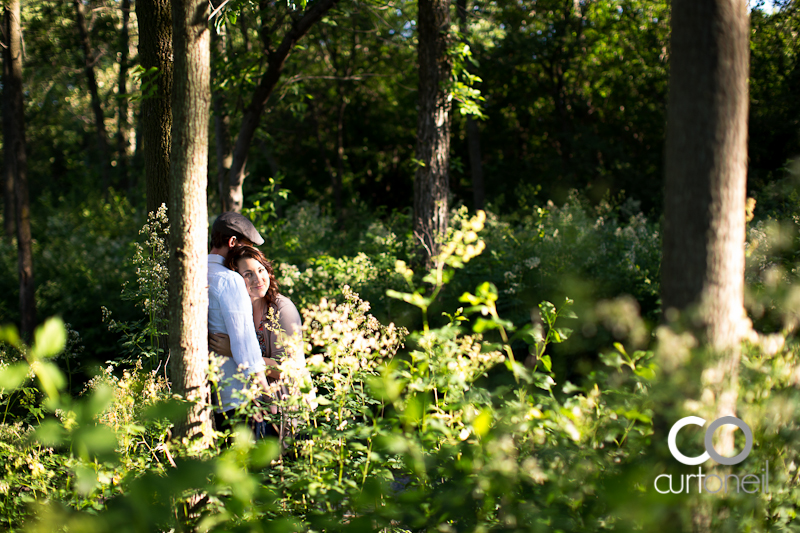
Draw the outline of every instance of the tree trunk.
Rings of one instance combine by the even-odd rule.
[[[14,174],[6,157],[3,164],[4,208],[3,214],[4,220],[4,234],[9,241],[14,237],[16,229],[15,222],[15,212],[14,208],[15,200]],[[10,63],[7,59],[5,53],[5,49],[3,49],[3,79],[6,80],[10,78]],[[11,101],[6,96],[3,100],[3,117],[10,112]],[[3,19],[4,35],[8,35],[7,29],[7,24],[5,18]],[[4,132],[4,138],[8,143],[5,131]]]
[[[228,179],[232,161],[232,142],[230,130],[230,117],[224,103],[224,95],[221,90],[217,89],[213,92],[213,104],[217,163],[218,185],[222,212],[231,211],[230,207],[227,203]],[[223,63],[226,57],[226,39],[224,34],[220,35],[212,23],[211,27],[212,45],[214,53],[214,64]],[[219,76],[218,69],[214,68],[211,72],[215,79]]]
[[[210,115],[210,33],[208,29],[208,2],[204,0],[172,0],[175,63],[172,108],[174,112],[170,198],[170,285],[169,296],[170,324],[169,339],[172,383],[175,391],[194,402],[186,420],[176,426],[179,438],[199,439],[201,448],[211,444],[211,413],[208,406],[210,393],[207,377],[208,359],[207,330],[207,240],[208,236],[206,196],[208,153],[208,131]]]
[[[5,33],[7,46],[3,48],[4,69],[3,120],[5,163],[14,182],[15,218],[18,247],[18,266],[20,289],[21,334],[28,340],[32,340],[36,319],[32,249],[32,239],[30,223],[30,209],[27,178],[27,167],[22,76],[22,45],[20,0],[6,0],[4,16]]]
[[[446,0],[419,0],[418,35],[419,76],[418,95],[418,120],[416,156],[419,165],[416,172],[414,184],[414,233],[422,243],[427,263],[439,252],[439,245],[448,225],[449,159],[450,137],[450,101],[444,85],[450,78],[452,67],[447,51],[449,43],[448,34],[450,21],[449,4]]]
[[[248,151],[268,99],[281,76],[285,62],[297,43],[311,28],[320,19],[336,4],[339,0],[322,0],[314,2],[301,18],[291,27],[276,50],[267,50],[268,66],[253,94],[250,104],[246,107],[235,145],[229,179],[229,187],[226,201],[232,211],[241,212],[243,201],[242,186],[246,176],[245,171]]]
[[[141,64],[146,70],[157,69],[156,76],[147,76],[143,83],[155,84],[152,97],[145,98],[141,103],[141,132],[146,184],[147,213],[156,211],[162,203],[169,205],[170,162],[172,117],[171,108],[171,99],[173,80],[173,69],[172,24],[170,0],[136,0],[136,9],[139,31],[139,52]],[[146,86],[142,90],[146,95]]]
[[[473,191],[474,210],[483,210],[485,206],[485,194],[480,145],[480,136],[477,123],[471,116],[467,116],[466,121],[466,128],[468,143],[468,150]],[[459,19],[460,31],[466,44],[469,44],[467,37],[468,33],[467,12],[467,0],[457,0],[457,11]]]
[[[95,59],[92,51],[88,27],[86,22],[82,0],[72,0],[76,10],[76,24],[80,35],[81,45],[84,55],[84,68],[91,99],[92,110],[94,114],[100,164],[101,168],[101,182],[102,190],[106,191],[110,184],[110,160],[104,114],[102,108],[98,90],[96,74],[94,69]]]
[[[717,410],[720,415],[735,414],[739,358],[738,343],[748,327],[743,305],[748,95],[749,43],[749,21],[746,0],[673,0],[666,162],[665,219],[663,243],[662,288],[663,309],[668,317],[672,309],[680,311],[696,309],[706,341],[721,354],[720,382],[712,384],[717,394]],[[718,451],[734,448],[731,434]]]
[[[128,159],[130,151],[131,141],[130,136],[129,109],[127,93],[127,80],[129,45],[129,34],[130,0],[122,0],[121,8],[122,14],[122,25],[120,33],[119,50],[120,55],[119,64],[118,87],[118,115],[117,119],[118,125],[116,138],[117,150],[117,166],[120,184],[127,183],[128,187],[132,188],[133,183],[128,181]]]

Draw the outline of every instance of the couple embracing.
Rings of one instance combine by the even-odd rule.
[[[277,317],[280,327],[288,337],[299,334],[302,323],[297,309],[289,299],[280,294],[271,264],[255,246],[264,244],[264,240],[250,221],[239,213],[225,212],[218,217],[212,226],[210,251],[208,258],[209,307],[208,311],[209,349],[224,357],[218,389],[214,396],[215,411],[214,420],[218,431],[231,428],[238,408],[247,402],[244,392],[250,385],[239,378],[243,374],[247,380],[256,382],[264,396],[275,390],[268,381],[280,379],[281,373],[277,368],[285,357],[296,357],[301,364],[304,357],[301,349],[287,351],[278,341],[278,336],[269,326],[270,308]],[[282,437],[284,423],[274,424],[257,414],[248,421],[256,439],[268,436]],[[272,405],[271,413],[276,415],[277,409]]]

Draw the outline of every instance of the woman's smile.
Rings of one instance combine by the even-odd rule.
[[[265,267],[260,262],[255,259],[246,257],[239,260],[237,264],[237,269],[244,278],[249,295],[252,299],[263,298],[266,294],[269,287],[269,275]]]

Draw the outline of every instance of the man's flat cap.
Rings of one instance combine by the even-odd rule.
[[[238,213],[232,212],[225,212],[217,217],[212,227],[212,233],[218,232],[223,235],[228,236],[242,237],[250,241],[256,245],[262,245],[264,240],[249,219]]]

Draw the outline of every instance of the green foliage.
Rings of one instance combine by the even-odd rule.
[[[303,338],[281,338],[289,353],[307,352],[305,367],[294,356],[282,364],[284,397],[273,420],[288,429],[282,444],[270,439],[254,444],[246,426],[236,426],[230,447],[197,454],[168,439],[170,420],[184,403],[170,394],[165,380],[137,365],[117,375],[110,368],[94,378],[80,398],[73,398],[52,357],[68,343],[66,330],[53,320],[38,330],[33,347],[22,346],[11,327],[2,330],[9,361],[0,368],[0,400],[25,396],[29,414],[5,420],[0,432],[0,521],[11,529],[82,531],[192,529],[206,531],[373,531],[377,530],[504,531],[689,530],[698,516],[708,516],[710,530],[792,528],[796,511],[796,411],[800,353],[796,339],[780,334],[753,337],[743,348],[738,414],[753,430],[755,445],[743,468],[756,471],[769,460],[770,494],[660,495],[652,487],[657,475],[683,472],[666,449],[666,428],[689,413],[711,419],[718,360],[689,334],[661,325],[652,337],[631,295],[605,299],[592,305],[564,298],[540,301],[526,320],[509,319],[510,285],[475,278],[493,266],[525,263],[520,257],[554,265],[571,263],[576,270],[610,261],[595,274],[600,281],[616,269],[617,283],[645,286],[638,274],[657,233],[639,215],[622,225],[608,211],[594,212],[577,202],[561,208],[550,205],[515,226],[492,215],[457,213],[442,252],[428,272],[415,272],[404,258],[404,241],[375,221],[369,228],[370,249],[358,263],[346,256],[316,263],[302,283],[330,296],[303,306]],[[568,380],[559,369],[564,363],[561,349],[594,328],[607,330],[609,343],[599,350],[598,361],[576,380]],[[349,278],[366,286],[387,283],[395,312],[404,307],[421,316],[410,331],[370,315],[370,305],[345,284]],[[370,277],[381,248],[392,272],[386,280]],[[750,256],[760,264],[774,260],[767,236]],[[599,243],[612,250],[584,260],[579,255]],[[532,278],[521,277],[517,289],[529,291]],[[313,230],[301,238],[314,242]]]
[[[167,318],[168,290],[168,265],[169,253],[168,246],[169,224],[166,207],[163,203],[156,212],[149,213],[147,221],[138,234],[146,236],[143,243],[134,243],[135,252],[131,262],[136,269],[137,287],[131,287],[129,282],[125,283],[122,293],[123,300],[132,301],[145,312],[146,318],[131,323],[119,322],[111,319],[111,312],[103,306],[103,320],[108,323],[109,330],[123,334],[123,346],[126,356],[124,361],[130,364],[140,360],[145,360],[147,369],[151,370],[157,366],[166,365],[164,356],[168,326]]]

